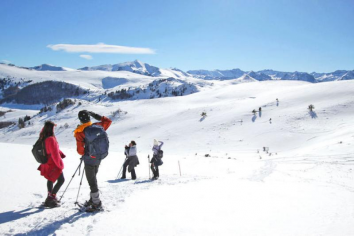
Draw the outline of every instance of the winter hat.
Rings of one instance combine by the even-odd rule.
[[[89,111],[83,110],[78,113],[78,117],[81,122],[82,123],[86,123],[90,121],[90,116],[88,112]]]
[[[154,145],[157,146],[160,144],[158,142],[155,138],[154,140]]]

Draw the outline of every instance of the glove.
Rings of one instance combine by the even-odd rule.
[[[93,117],[95,119],[100,121],[102,117],[102,116],[99,115],[93,112],[89,111],[88,110],[89,115]]]

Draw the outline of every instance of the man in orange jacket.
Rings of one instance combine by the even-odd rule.
[[[101,209],[102,204],[99,195],[99,191],[96,177],[102,159],[106,157],[108,151],[108,147],[109,143],[106,135],[106,131],[110,126],[112,122],[110,119],[104,116],[101,116],[93,112],[83,110],[78,113],[78,117],[81,122],[73,133],[76,139],[77,147],[77,152],[81,155],[83,160],[84,160],[86,177],[90,187],[91,191],[90,196],[90,200],[86,202],[84,206],[87,207],[87,211],[93,211]],[[102,158],[94,156],[91,154],[90,145],[92,145],[86,136],[92,135],[91,134],[88,127],[95,127],[98,133],[93,136],[102,134],[99,132],[105,133],[101,136],[105,136],[103,141],[99,141],[104,143],[103,145],[106,150],[106,155]],[[91,122],[90,117],[100,121],[101,122],[93,123]]]

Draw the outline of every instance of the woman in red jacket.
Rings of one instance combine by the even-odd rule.
[[[48,180],[47,183],[48,195],[45,202],[45,206],[50,207],[55,207],[59,206],[56,196],[57,193],[64,182],[64,178],[62,170],[64,169],[64,165],[62,160],[65,156],[59,149],[58,143],[54,134],[54,128],[56,125],[50,121],[46,121],[44,126],[40,134],[40,138],[45,141],[45,147],[48,160],[46,164],[41,164],[38,169],[44,177]],[[53,188],[53,183],[57,181],[57,182]]]

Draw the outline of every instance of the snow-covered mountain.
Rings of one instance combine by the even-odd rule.
[[[198,79],[190,76],[186,77],[184,72],[177,69],[162,70],[164,74],[160,72],[162,76],[156,77],[125,71],[105,71],[101,70],[89,71],[76,70],[62,71],[39,71],[1,64],[0,67],[0,102],[30,104],[47,104],[56,100],[58,101],[62,98],[78,98],[90,100],[97,99],[119,100],[128,99],[146,99],[170,96],[182,96],[197,92],[207,86],[210,86],[210,82]],[[48,87],[48,84],[52,84],[53,88]],[[125,91],[122,96],[121,92]],[[39,93],[34,92],[39,90]]]
[[[60,67],[47,64],[43,64],[38,66],[33,67],[29,67],[29,69],[31,69],[39,71],[66,71],[67,69],[63,67]]]
[[[80,68],[79,70],[94,71],[94,70],[111,71],[127,71],[139,74],[153,76],[158,76],[162,73],[160,73],[160,69],[157,67],[152,66],[146,63],[141,62],[137,60],[134,61],[115,64],[110,64],[97,66]]]
[[[189,73],[189,74],[197,76],[200,78],[209,79],[211,80],[216,79],[223,79],[221,80],[228,79],[233,79],[241,77],[245,72],[239,69],[233,69],[231,70],[216,70],[212,71],[206,70],[190,70],[186,72]]]
[[[97,66],[80,68],[79,70],[88,71],[94,71],[98,70],[103,71],[126,71],[134,73],[148,76],[159,77],[173,77],[178,78],[185,77],[189,77],[190,75],[176,68],[168,69],[162,69],[137,60],[134,61],[115,64],[110,64]]]
[[[344,70],[337,70],[337,71],[329,73],[317,73],[315,72],[311,73],[315,78],[318,82],[336,81],[341,80],[353,80],[354,78],[354,70],[350,71]]]
[[[46,64],[32,68],[23,68],[12,65],[0,64],[0,103],[11,102],[30,104],[48,104],[49,101],[44,102],[45,92],[40,96],[32,96],[34,90],[46,90],[48,84],[53,84],[56,89],[50,92],[47,89],[48,96],[52,102],[65,98],[70,98],[101,99],[123,100],[128,99],[143,99],[156,98],[170,96],[180,96],[187,95],[207,89],[212,86],[219,86],[222,82],[231,80],[233,83],[254,82],[284,80],[306,81],[311,83],[338,80],[352,80],[354,75],[353,71],[336,71],[332,73],[316,73],[310,74],[302,72],[283,72],[271,70],[255,71],[245,72],[239,69],[210,71],[204,70],[185,72],[176,68],[162,69],[136,60],[136,61],[102,66],[83,68],[79,70],[75,70],[67,68],[51,66]],[[151,86],[155,84],[160,84],[160,86]],[[31,86],[27,90],[26,86]],[[24,96],[28,98],[24,100]]]
[[[216,70],[212,71],[206,70],[192,70],[188,71],[188,73],[198,78],[209,80],[226,80],[235,79],[240,77],[245,74],[247,74],[258,81],[273,80],[297,80],[311,82],[313,83],[318,82],[323,82],[339,80],[347,80],[354,79],[354,71],[337,71],[330,73],[316,73],[296,72],[284,72],[272,70],[263,70],[255,72],[253,71],[246,72],[239,69],[233,69],[231,70]]]
[[[249,71],[251,72],[249,72],[246,74],[258,81],[264,81],[273,79],[268,75],[260,72]]]

